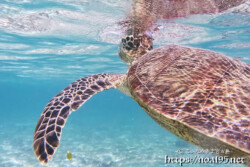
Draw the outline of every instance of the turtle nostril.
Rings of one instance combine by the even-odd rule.
[[[126,37],[126,40],[129,41],[131,39],[128,37]]]
[[[135,38],[131,37],[131,41],[135,40],[133,39]]]

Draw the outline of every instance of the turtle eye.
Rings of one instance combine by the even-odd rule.
[[[136,46],[138,48],[140,46],[140,42],[141,40],[137,38],[135,39],[134,40],[134,46]]]

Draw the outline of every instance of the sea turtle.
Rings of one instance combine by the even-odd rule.
[[[44,109],[35,129],[33,145],[35,154],[41,163],[46,164],[52,157],[59,145],[62,131],[67,119],[71,112],[76,110],[93,95],[106,89],[116,88],[123,92],[135,100],[146,112],[150,116],[162,126],[179,137],[191,143],[206,149],[217,148],[230,150],[230,153],[226,156],[249,157],[250,153],[250,113],[250,65],[240,61],[212,51],[203,49],[176,45],[166,45],[152,50],[152,38],[145,34],[141,35],[129,35],[122,39],[119,54],[123,61],[127,63],[130,68],[126,74],[117,74],[101,73],[79,79],[74,82],[64,89],[51,100],[49,102]]]

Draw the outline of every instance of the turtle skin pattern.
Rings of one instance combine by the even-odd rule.
[[[137,63],[132,66],[128,72],[128,84],[135,99],[139,99],[139,103],[155,111],[165,117],[175,121],[169,126],[174,126],[175,122],[186,125],[190,129],[194,129],[203,134],[231,145],[246,152],[250,155],[250,113],[250,66],[247,64],[212,51],[208,50],[172,45],[161,47],[149,52],[139,59]],[[175,132],[179,136],[186,139],[181,132]]]
[[[61,137],[62,129],[64,126],[68,117],[71,113],[71,112],[76,110],[88,100],[92,96],[97,93],[106,89],[115,88],[123,75],[102,73],[91,76],[79,79],[74,82],[67,87],[59,93],[53,98],[51,99],[44,109],[35,129],[33,144],[34,151],[36,156],[42,164],[47,164],[52,157],[56,150],[59,146],[59,142]]]

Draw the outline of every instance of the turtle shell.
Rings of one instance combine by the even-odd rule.
[[[250,65],[240,61],[209,50],[172,45],[161,47],[149,52],[140,58],[128,71],[128,85],[130,92],[133,97],[149,115],[164,127],[185,140],[204,148],[211,148],[215,147],[224,148],[229,148],[233,151],[231,155],[244,156],[249,157],[250,153]]]

